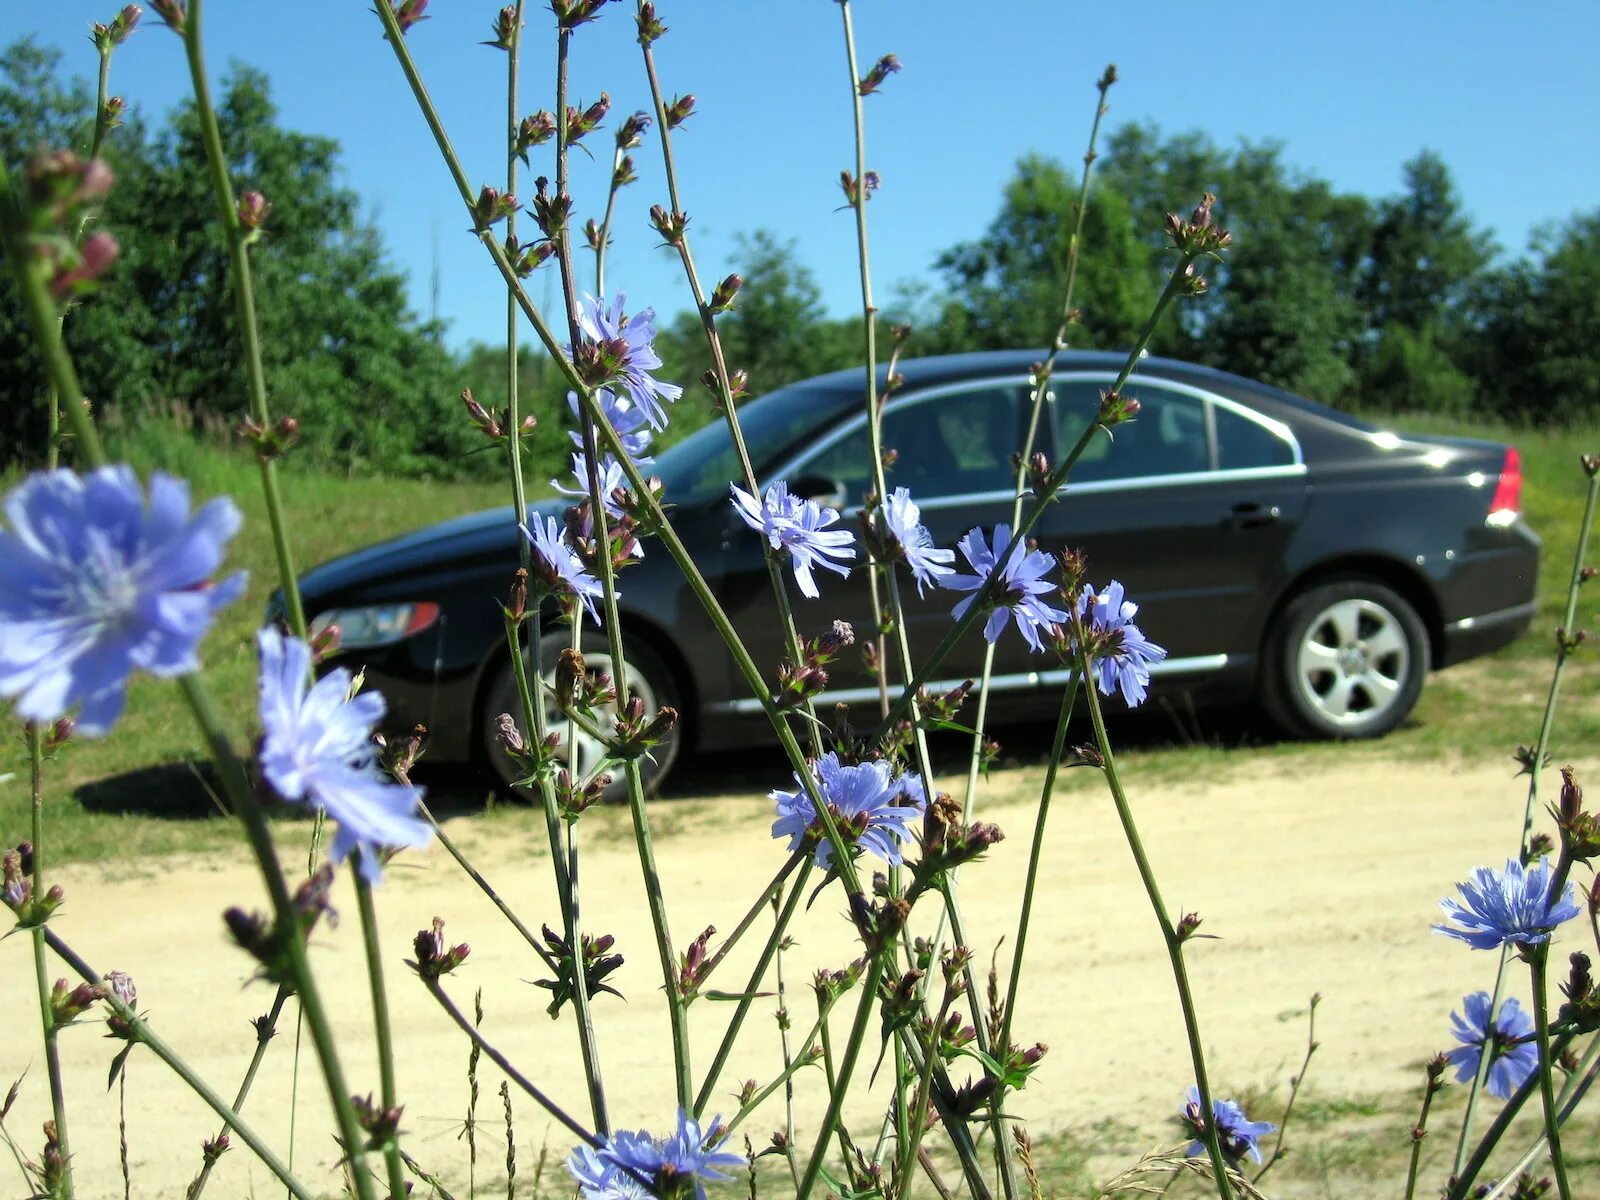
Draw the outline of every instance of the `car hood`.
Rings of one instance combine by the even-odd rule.
[[[513,508],[506,506],[448,520],[338,557],[315,567],[300,577],[300,587],[308,607],[314,607],[325,599],[378,586],[395,579],[415,579],[420,572],[432,572],[514,557],[519,534],[512,522]],[[566,502],[558,499],[530,504],[527,511],[532,515],[558,515]]]

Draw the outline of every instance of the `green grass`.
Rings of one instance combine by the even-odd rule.
[[[1393,421],[1397,427],[1509,440],[1524,453],[1526,517],[1544,540],[1539,616],[1528,636],[1492,657],[1434,675],[1408,725],[1378,743],[1304,744],[1274,740],[1262,722],[1247,715],[1171,709],[1115,722],[1113,733],[1146,778],[1217,777],[1264,763],[1275,770],[1301,770],[1354,757],[1448,760],[1502,758],[1535,735],[1549,680],[1551,636],[1564,607],[1584,493],[1578,455],[1600,450],[1600,428],[1540,431],[1418,417]],[[212,850],[239,837],[231,821],[215,820],[191,765],[206,759],[192,721],[171,684],[140,677],[130,687],[128,713],[112,738],[73,741],[46,773],[52,860],[109,860],[128,870],[165,853]],[[208,680],[241,740],[254,732],[254,652],[251,637],[277,576],[255,465],[244,454],[186,434],[168,422],[149,421],[118,432],[114,451],[143,470],[160,467],[191,480],[197,498],[229,493],[240,504],[246,523],[233,546],[230,567],[250,571],[246,598],[226,610],[204,646]],[[444,518],[505,502],[499,458],[485,454],[482,483],[436,483],[332,476],[296,470],[291,457],[282,475],[299,568]],[[1600,744],[1600,673],[1589,650],[1570,664],[1554,754],[1562,762],[1578,748]],[[27,762],[18,737],[0,744],[0,843],[9,844],[28,836]],[[702,763],[701,778],[676,780],[670,793],[760,792],[771,784],[731,755],[731,767]],[[1048,734],[1000,731],[1010,753],[1024,765],[1042,762]],[[479,806],[484,790],[479,780],[461,777],[433,793],[447,805]],[[1580,603],[1579,627],[1593,627],[1597,582]],[[1089,784],[1088,773],[1067,772],[1066,786]]]

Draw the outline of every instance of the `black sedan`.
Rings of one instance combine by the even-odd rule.
[[[1413,708],[1427,673],[1510,643],[1532,620],[1539,541],[1519,517],[1521,470],[1516,450],[1483,440],[1400,436],[1288,393],[1215,370],[1147,357],[1123,390],[1141,402],[1138,418],[1095,440],[1032,533],[1044,549],[1082,548],[1092,581],[1121,580],[1141,607],[1139,625],[1170,654],[1152,669],[1154,691],[1186,691],[1203,700],[1255,699],[1293,736],[1336,738],[1374,737],[1395,728]],[[518,559],[518,534],[508,508],[445,522],[315,567],[301,582],[314,629],[338,623],[346,653],[387,698],[393,726],[427,725],[433,760],[485,759],[505,771],[493,734],[497,713],[518,711],[499,610]],[[1012,351],[910,360],[883,417],[883,445],[898,452],[888,485],[909,488],[935,541],[952,547],[967,530],[1009,522],[1014,497],[1013,455],[1025,438],[1034,352]],[[629,686],[648,706],[671,705],[684,714],[675,743],[657,749],[657,783],[681,751],[746,745],[772,736],[703,611],[664,551],[648,547],[643,562],[618,575]],[[729,505],[729,480],[737,476],[731,441],[719,421],[661,454],[656,464],[681,537],[756,657],[774,677],[783,652],[760,541]],[[863,374],[859,368],[812,379],[764,396],[740,409],[743,430],[756,475],[846,511],[844,527],[869,486]],[[1058,361],[1036,446],[1055,462],[1075,442],[1125,360],[1116,354],[1072,353]],[[1009,634],[997,642],[990,713],[995,721],[1053,715],[1065,669]],[[863,632],[875,626],[864,570],[844,580],[824,574],[820,600],[795,599],[803,638],[842,618]],[[912,652],[929,650],[948,629],[957,594],[931,588],[925,600],[905,587]],[[836,662],[824,702],[876,704],[878,689],[857,655]],[[947,687],[979,672],[984,645],[976,627],[939,673]],[[587,622],[582,635],[590,667],[608,668],[604,638]],[[572,635],[547,626],[546,666]],[[563,499],[532,504],[531,513],[560,514]],[[578,766],[591,762],[598,747],[579,744]]]

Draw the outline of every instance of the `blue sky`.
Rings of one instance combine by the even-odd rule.
[[[1213,5],[856,0],[856,28],[862,65],[891,50],[906,66],[868,105],[868,163],[884,180],[869,210],[877,293],[885,298],[899,281],[927,280],[936,254],[986,227],[1017,157],[1033,149],[1074,162],[1082,153],[1099,73],[1109,61],[1120,68],[1107,125],[1142,119],[1171,132],[1200,128],[1221,144],[1278,139],[1289,162],[1342,188],[1379,196],[1399,190],[1401,162],[1428,146],[1449,163],[1469,213],[1509,252],[1523,251],[1534,226],[1600,204],[1600,166],[1592,133],[1600,124],[1600,4],[1366,3],[1320,5],[1255,2]],[[850,213],[839,210],[838,171],[852,163],[850,103],[838,8],[831,0],[657,0],[671,31],[656,49],[664,89],[698,96],[697,113],[674,139],[697,263],[709,281],[731,268],[736,234],[764,227],[794,242],[836,315],[859,304]],[[503,299],[377,25],[364,0],[281,0],[269,5],[208,0],[205,33],[214,75],[235,59],[266,71],[284,124],[340,140],[347,184],[361,194],[421,312],[430,311],[430,277],[438,264],[438,309],[453,345],[503,338]],[[484,46],[498,2],[436,0],[408,39],[472,178],[488,183],[503,177],[504,55]],[[646,222],[649,206],[667,199],[655,137],[635,153],[642,179],[621,198],[607,281],[628,291],[630,306],[673,312],[687,304],[681,272]],[[585,101],[609,91],[614,115],[650,106],[629,3],[615,3],[574,38],[572,92]],[[152,115],[184,96],[188,80],[178,40],[152,14],[115,58],[112,89]],[[67,52],[66,70],[89,76],[96,65],[86,26],[117,11],[110,1],[56,0],[48,5],[10,6],[3,36],[31,33]],[[552,107],[554,44],[548,10],[529,3],[522,111]],[[579,221],[603,208],[610,136],[598,137],[598,167],[580,159],[573,186]]]

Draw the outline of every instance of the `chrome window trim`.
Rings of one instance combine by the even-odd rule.
[[[1260,413],[1235,400],[1186,383],[1157,376],[1134,373],[1123,387],[1150,386],[1192,397],[1202,403],[1207,424],[1209,461],[1216,461],[1213,406],[1218,406],[1259,426],[1289,445],[1294,462],[1276,466],[1220,469],[1074,483],[1069,479],[1064,490],[1068,495],[1170,487],[1214,482],[1223,483],[1298,477],[1308,473],[1300,443],[1288,424]],[[1034,381],[1031,372],[944,384],[891,400],[886,410],[910,407],[950,395],[993,387],[1028,386]],[[821,440],[783,462],[762,485],[767,486],[772,480],[792,478],[796,469],[865,426],[866,413],[857,413]],[[923,510],[928,511],[985,503],[1008,502],[1016,497],[1011,489],[916,499]],[[1100,371],[1073,371],[1051,375],[1051,383],[1086,382],[1105,385],[1115,381],[1115,373]],[[841,516],[854,516],[862,506],[853,504],[843,508]],[[1047,402],[1053,410],[1057,399],[1053,390],[1047,394]]]
[[[1224,668],[1237,660],[1236,656],[1213,654],[1165,660],[1150,666],[1151,679],[1207,674]],[[1006,692],[1065,684],[1071,678],[1072,670],[1062,669],[993,676],[990,681],[991,690]],[[880,694],[876,686],[825,691],[815,698],[814,703],[861,703],[877,700]],[[764,702],[754,698],[745,698],[708,706],[707,712],[737,715],[757,715],[765,710]],[[947,691],[968,681],[964,678],[932,681],[924,685],[930,694]]]

